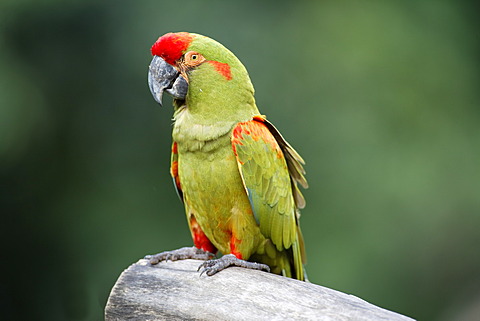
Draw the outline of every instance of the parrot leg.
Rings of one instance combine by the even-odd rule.
[[[249,269],[262,270],[270,273],[270,268],[268,265],[254,262],[249,262],[238,258],[232,254],[227,254],[218,259],[214,259],[203,262],[199,267],[198,270],[202,269],[201,276],[204,272],[209,276],[213,275],[220,271],[221,271],[230,266],[244,267]]]
[[[175,250],[162,252],[157,254],[144,256],[146,257],[144,258],[150,260],[150,264],[155,265],[162,261],[168,261],[168,260],[172,261],[188,259],[208,260],[214,256],[214,254],[195,247],[185,247]]]

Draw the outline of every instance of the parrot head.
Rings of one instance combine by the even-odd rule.
[[[187,101],[187,106],[189,99],[196,102],[202,99],[209,102],[223,100],[218,98],[230,97],[231,102],[237,97],[231,97],[246,94],[251,97],[250,102],[253,102],[253,86],[245,68],[235,55],[221,44],[210,38],[197,34],[184,32],[168,33],[160,37],[151,48],[153,58],[149,66],[148,81],[151,92],[155,100],[161,105],[163,93],[168,92],[177,102]]]

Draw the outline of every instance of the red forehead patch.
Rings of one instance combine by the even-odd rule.
[[[189,46],[194,37],[194,36],[186,32],[180,32],[178,33],[168,33],[160,37],[153,45],[151,51],[152,55],[161,56],[168,64],[174,65],[176,60],[180,58]]]

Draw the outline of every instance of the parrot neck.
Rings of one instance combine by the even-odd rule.
[[[237,123],[251,120],[256,115],[260,114],[255,103],[253,86],[250,81],[248,74],[243,73],[238,76],[234,72],[232,79],[228,80],[221,75],[216,73],[205,76],[201,73],[195,74],[195,70],[190,76],[189,87],[186,99],[185,104],[176,110],[174,114],[174,120],[173,139],[179,143],[183,142],[196,141],[202,142],[211,141],[230,133],[233,128]]]
[[[222,113],[217,110],[222,110],[222,105],[212,104],[201,104],[192,106],[187,103],[176,109],[174,116],[174,123],[172,135],[174,140],[186,149],[191,151],[200,150],[210,151],[220,147],[217,145],[224,141],[219,139],[228,136],[226,142],[230,142],[230,134],[237,123],[251,120],[254,116],[259,114],[256,104],[243,106],[243,108],[239,106],[236,112]],[[207,110],[217,111],[211,114],[211,117],[198,112],[196,108],[201,108]]]
[[[250,120],[255,115],[259,114],[252,91],[241,89],[232,91],[228,90],[222,91],[220,87],[212,89],[192,86],[186,101],[186,108],[199,123],[204,124],[213,124],[226,121],[234,124],[238,122]]]

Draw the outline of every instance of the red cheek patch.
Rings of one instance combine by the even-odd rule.
[[[232,79],[230,67],[227,63],[223,63],[216,61],[206,61],[210,64],[214,66],[217,72],[224,76],[226,80],[230,80]]]

